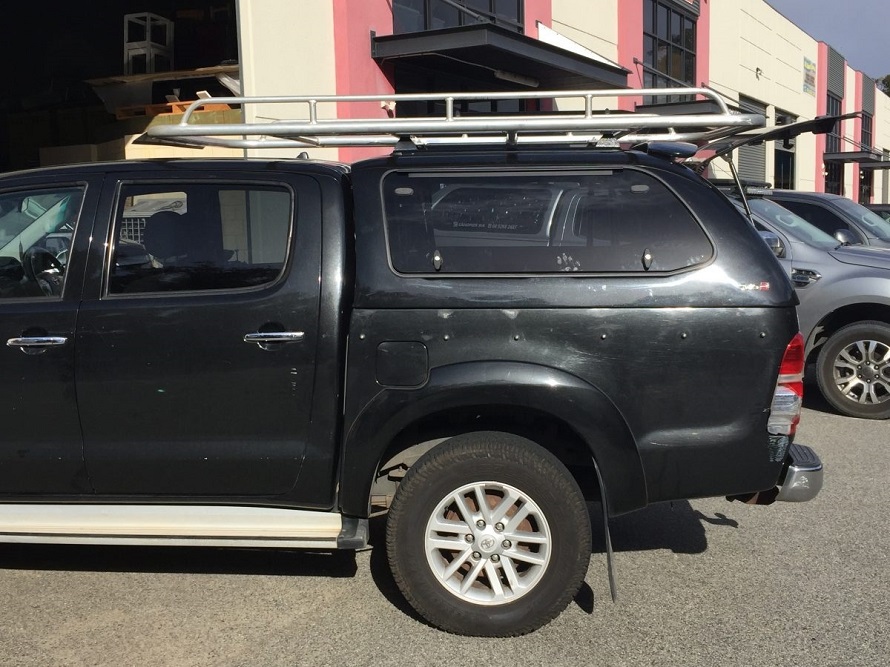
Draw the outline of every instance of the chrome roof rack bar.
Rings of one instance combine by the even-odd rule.
[[[167,140],[199,146],[221,146],[239,148],[296,148],[334,146],[391,146],[408,137],[417,145],[440,143],[542,143],[589,143],[605,138],[630,143],[659,140],[697,142],[710,141],[765,125],[764,116],[757,114],[739,114],[731,111],[720,94],[709,88],[667,88],[663,89],[619,89],[576,91],[533,91],[486,93],[399,94],[389,95],[236,97],[208,98],[191,103],[177,124],[152,126],[146,131],[152,141],[162,143]],[[678,96],[701,96],[715,104],[718,112],[667,115],[615,112],[595,109],[594,100],[601,97]],[[247,105],[294,105],[301,109],[300,118],[289,120],[256,120],[248,122],[222,124],[202,122],[195,114],[205,105],[221,103]],[[534,114],[489,113],[460,116],[461,103],[517,99],[526,100],[570,100],[583,110]],[[337,118],[338,105],[377,103],[386,111],[394,109],[400,102],[426,102],[441,106],[441,114],[391,117]],[[327,113],[319,114],[321,108],[332,109]]]

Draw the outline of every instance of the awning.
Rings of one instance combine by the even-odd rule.
[[[553,90],[564,89],[571,90],[617,88],[627,88],[627,69],[546,43],[489,23],[471,25],[430,31],[384,36],[372,36],[372,57],[379,63],[407,64],[424,69],[479,79],[481,72],[486,72],[496,82]]]
[[[883,169],[890,169],[890,159],[886,159],[883,154],[873,151],[862,150],[858,151],[846,151],[827,153],[823,154],[823,162],[827,163],[831,162],[838,163],[858,163],[860,168]]]

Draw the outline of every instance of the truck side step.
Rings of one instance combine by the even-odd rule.
[[[327,512],[256,507],[207,505],[12,504],[0,503],[0,542],[138,545],[263,547],[337,549],[343,526],[341,514]]]

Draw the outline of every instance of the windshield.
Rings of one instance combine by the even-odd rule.
[[[751,210],[781,230],[810,245],[825,249],[832,249],[838,246],[838,241],[830,235],[816,227],[809,222],[789,210],[770,200],[758,198],[751,198],[748,203]]]
[[[835,200],[835,204],[848,215],[854,218],[862,227],[868,236],[872,238],[877,238],[886,241],[890,241],[890,221],[886,220],[879,215],[863,206],[848,199],[842,198]]]

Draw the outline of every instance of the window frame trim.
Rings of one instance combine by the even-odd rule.
[[[65,265],[65,273],[61,294],[56,298],[51,298],[47,295],[41,296],[13,297],[0,297],[0,305],[23,303],[43,304],[64,302],[72,290],[77,288],[71,286],[69,279],[70,260],[74,255],[73,251],[78,232],[82,227],[84,215],[88,200],[91,181],[87,179],[79,179],[70,181],[63,181],[29,182],[0,188],[0,196],[12,193],[31,191],[44,191],[60,189],[74,189],[79,188],[81,192],[81,200],[75,227],[72,231],[68,252],[69,258]],[[80,273],[82,278],[84,267],[75,265]],[[88,224],[92,227],[92,219]]]
[[[487,0],[489,10],[482,10],[467,6],[465,0],[450,0],[464,7],[467,11],[463,13],[460,9],[454,8],[458,13],[458,24],[454,26],[447,26],[443,28],[432,27],[432,18],[431,3],[436,0],[421,0],[423,7],[423,28],[418,31],[397,32],[395,19],[397,0],[393,0],[393,35],[403,35],[414,34],[475,24],[471,19],[469,12],[485,16],[491,24],[525,35],[525,5],[524,0],[516,0],[518,15],[516,22],[497,14],[494,10],[497,0]]]
[[[217,179],[206,177],[191,179],[180,176],[176,178],[152,178],[142,179],[130,176],[125,178],[119,178],[114,187],[114,193],[104,250],[102,254],[102,274],[100,282],[99,301],[111,301],[115,300],[201,297],[205,298],[217,295],[246,294],[274,289],[279,287],[291,273],[295,246],[298,237],[296,228],[297,216],[299,209],[299,199],[292,183],[284,181],[271,181],[266,179],[232,178]],[[172,189],[187,192],[187,185],[209,185],[218,186],[235,185],[247,189],[247,184],[274,187],[287,191],[290,197],[289,218],[289,229],[286,241],[285,256],[281,270],[275,280],[260,285],[247,287],[193,290],[178,290],[151,292],[113,293],[109,291],[112,272],[111,268],[116,242],[115,235],[119,214],[122,210],[122,192],[125,186],[132,185],[142,186],[169,185]]]

